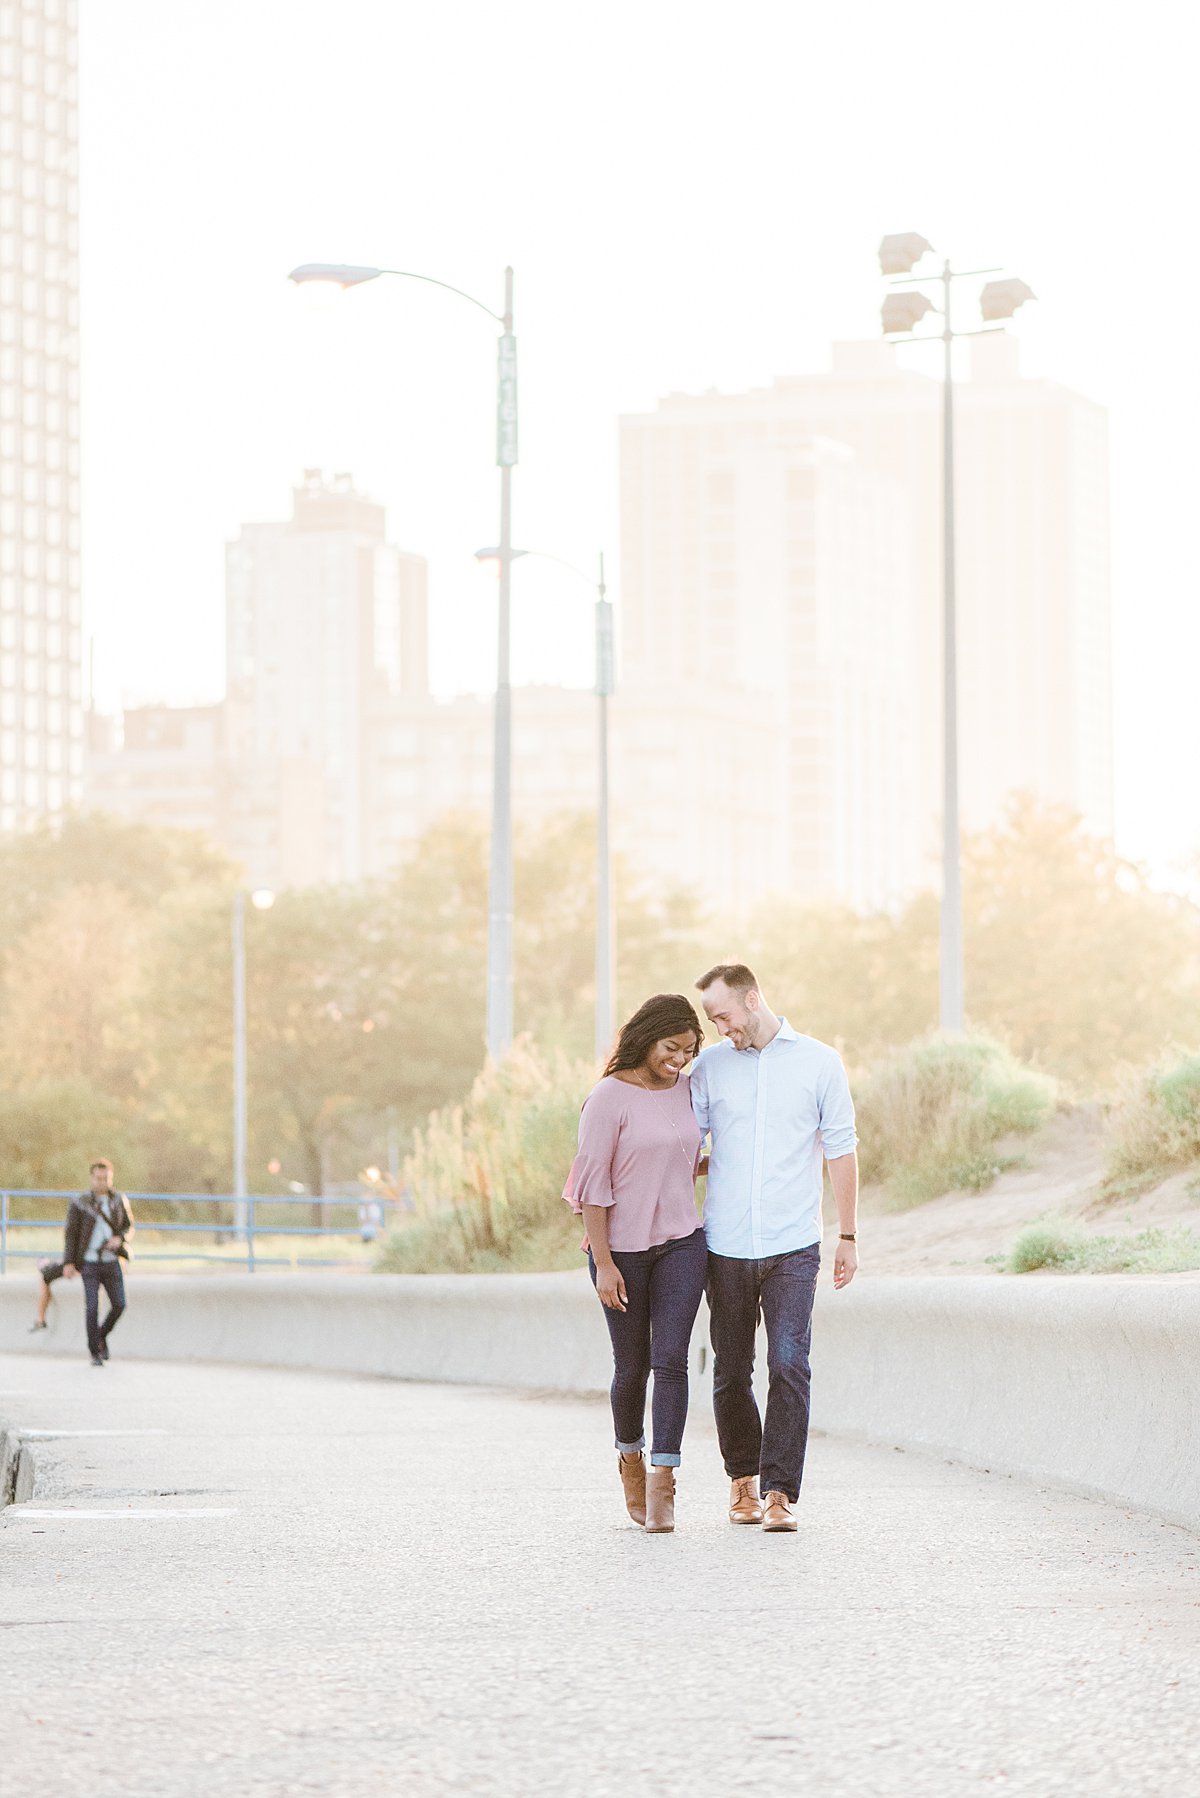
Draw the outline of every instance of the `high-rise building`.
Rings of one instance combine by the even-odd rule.
[[[246,524],[227,553],[227,687],[229,750],[234,779],[231,801],[231,845],[253,880],[285,885],[360,878],[372,870],[373,737],[380,710],[390,696],[419,701],[428,693],[426,562],[385,543],[385,511],[355,491],[349,476],[308,471],[294,495],[293,516],[285,523]]]
[[[120,818],[157,827],[197,831],[217,844],[228,843],[230,770],[226,746],[226,707],[219,704],[204,706],[148,705],[124,710],[118,732],[116,720],[91,714],[92,736],[89,748],[87,792],[92,808]]]
[[[77,19],[76,0],[5,0],[0,6],[0,830],[58,817],[82,798],[84,741],[80,590]]]
[[[617,709],[615,798],[618,839],[633,859],[657,858],[665,873],[735,907],[771,890],[883,908],[920,884],[924,841],[904,826],[911,802],[915,757],[914,641],[918,624],[903,490],[842,444],[766,419],[741,420],[726,399],[710,397],[622,421],[623,673]],[[673,718],[674,755],[661,740],[667,717]]]
[[[670,396],[652,413],[622,420],[623,689],[644,718],[691,700],[715,742],[700,754],[715,819],[729,816],[737,792],[756,816],[746,876],[726,875],[729,899],[748,899],[765,886],[872,906],[887,903],[934,877],[939,834],[941,749],[941,486],[939,382],[899,369],[889,344],[837,345],[829,374],[780,379],[770,388],[737,395]],[[1075,807],[1096,831],[1110,833],[1112,802],[1106,424],[1103,409],[1052,382],[1020,378],[1014,341],[1003,335],[975,340],[971,380],[956,384],[962,814],[969,827],[991,823],[1008,794],[1021,790]],[[711,876],[723,831],[686,817],[679,835],[703,849]],[[690,879],[702,878],[701,861],[671,841],[670,860]],[[769,739],[746,761],[744,733]],[[630,783],[627,816],[636,820],[641,790]],[[656,830],[644,834],[650,848],[669,847]]]

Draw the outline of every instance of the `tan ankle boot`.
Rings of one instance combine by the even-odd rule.
[[[668,1466],[652,1466],[648,1470],[646,1490],[646,1517],[645,1526],[647,1533],[669,1533],[674,1531],[675,1468]]]
[[[644,1457],[641,1452],[629,1456],[619,1451],[618,1462],[628,1514],[637,1525],[644,1525],[646,1521],[646,1469]]]

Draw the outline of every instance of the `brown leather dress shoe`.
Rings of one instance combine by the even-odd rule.
[[[646,1490],[646,1516],[645,1527],[647,1533],[669,1533],[674,1531],[675,1468],[668,1466],[652,1466],[648,1470]]]
[[[758,1476],[746,1476],[732,1481],[728,1515],[731,1523],[756,1525],[762,1522],[763,1513],[758,1491]]]
[[[637,1525],[644,1525],[646,1521],[646,1470],[644,1457],[641,1451],[631,1456],[619,1451],[618,1462],[628,1514]]]
[[[762,1521],[763,1530],[771,1532],[794,1532],[798,1529],[791,1503],[783,1493],[778,1491],[769,1491],[766,1495],[763,1506]]]

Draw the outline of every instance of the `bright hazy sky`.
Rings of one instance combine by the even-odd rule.
[[[389,510],[391,539],[431,558],[437,686],[486,688],[492,672],[494,580],[470,555],[497,535],[493,431],[494,329],[482,314],[434,288],[383,280],[316,310],[284,278],[298,261],[333,259],[406,267],[463,286],[500,310],[504,263],[516,267],[523,461],[515,480],[515,542],[590,564],[602,543],[616,573],[616,417],[673,390],[737,389],[826,365],[830,340],[878,334],[880,234],[916,228],[962,264],[1003,263],[1039,294],[1018,320],[1025,372],[1058,378],[1111,408],[1119,833],[1122,847],[1161,868],[1200,849],[1196,437],[1200,414],[1194,65],[1176,36],[1187,9],[1153,0],[1134,9],[1063,3],[885,5],[628,0],[587,8],[552,0],[83,0],[82,73],[85,581],[101,701],[212,698],[223,686],[223,546],[244,519],[286,517],[291,486],[305,465],[347,471]],[[584,585],[529,561],[515,571],[514,678],[589,680],[590,616]]]

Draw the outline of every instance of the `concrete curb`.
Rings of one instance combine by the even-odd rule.
[[[18,1432],[0,1429],[0,1511],[9,1505],[26,1502],[33,1497],[36,1483],[36,1462],[33,1454]]]
[[[1183,1279],[923,1277],[872,1280],[867,1275],[844,1294],[819,1290],[814,1336],[814,1426],[829,1432],[920,1449],[1147,1509],[1200,1529],[1200,1282]],[[586,1273],[463,1277],[295,1275],[132,1276],[129,1312],[113,1342],[121,1357],[257,1364],[409,1379],[581,1393],[604,1393],[611,1371],[607,1333]],[[26,1353],[85,1354],[80,1300],[59,1284],[52,1331],[30,1338],[31,1283],[0,1280],[0,1343]],[[694,1401],[705,1403],[711,1379],[702,1313],[693,1347]]]

